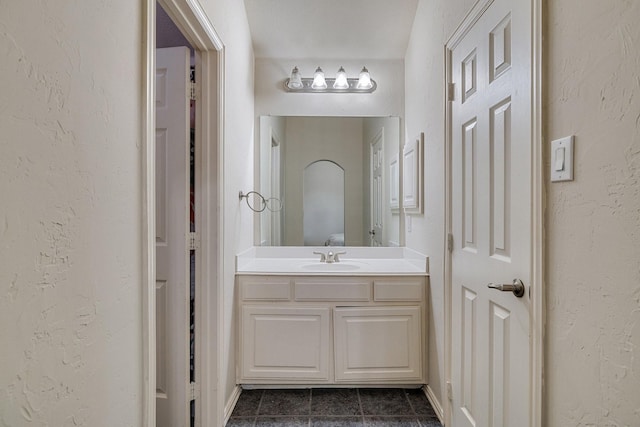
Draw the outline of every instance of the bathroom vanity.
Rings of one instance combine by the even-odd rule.
[[[426,355],[428,258],[404,248],[257,247],[237,256],[238,345],[237,380],[239,384],[286,385],[391,385],[425,384],[426,376]],[[312,251],[331,251],[347,251],[336,263],[322,262]]]

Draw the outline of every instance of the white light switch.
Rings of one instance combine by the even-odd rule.
[[[560,147],[555,150],[555,172],[559,172],[564,170],[565,162],[565,149],[564,147]]]
[[[569,136],[551,142],[551,182],[568,181],[573,180],[573,148],[574,136]]]

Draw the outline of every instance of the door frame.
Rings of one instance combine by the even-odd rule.
[[[532,142],[531,201],[532,222],[531,233],[532,248],[530,297],[531,301],[530,322],[531,335],[529,339],[531,344],[530,355],[531,364],[530,377],[531,390],[529,427],[543,427],[543,398],[545,303],[544,252],[544,166],[542,130],[542,93],[541,89],[542,75],[542,0],[530,0],[531,34],[531,75],[532,123],[531,138]],[[445,255],[445,269],[444,273],[445,285],[445,363],[446,391],[443,395],[445,414],[445,425],[450,426],[452,411],[450,398],[452,363],[452,256],[449,250],[448,236],[452,231],[452,104],[449,100],[450,86],[453,80],[452,71],[452,53],[454,48],[492,3],[494,0],[478,0],[465,17],[444,46],[445,79],[444,83],[445,137],[445,233],[443,237],[443,251]]]
[[[270,182],[271,195],[278,201],[280,209],[269,210],[270,222],[270,241],[271,245],[278,246],[282,246],[282,218],[281,214],[282,208],[282,184],[283,182],[281,170],[282,160],[282,145],[280,139],[270,126],[271,139],[270,162],[270,167],[271,171]]]
[[[385,134],[385,130],[384,126],[381,126],[379,131],[368,141],[369,161],[369,217],[366,231],[369,233],[374,229],[374,214],[375,210],[374,201],[373,168],[373,147],[379,140],[381,143],[383,159],[381,167],[382,182],[385,183],[386,175],[385,169],[386,161]],[[378,201],[387,207],[389,204],[385,186],[381,190],[382,201]],[[385,239],[386,227],[385,220],[386,218],[383,214],[381,220],[383,223],[383,233],[379,237],[383,242]],[[363,246],[371,246],[374,239],[371,234],[368,234],[368,243]],[[364,236],[366,240],[367,235],[365,232]],[[383,207],[382,211],[387,211]]]
[[[222,372],[222,359],[217,352],[204,350],[222,348],[222,285],[223,221],[219,208],[222,199],[223,171],[225,47],[198,0],[157,0],[195,50],[197,83],[196,134],[196,151],[201,154],[196,159],[196,221],[200,244],[196,254],[196,293],[199,297],[195,315],[196,339],[196,376],[200,391],[197,399],[208,404],[196,405],[196,420],[200,419],[200,425],[220,425],[223,419],[223,393],[219,392],[218,381]],[[156,427],[156,346],[155,285],[155,92],[156,0],[145,0],[143,7],[142,64],[143,68],[141,149],[142,155],[141,199],[143,212],[142,225],[142,325],[143,329],[142,364],[142,426]]]

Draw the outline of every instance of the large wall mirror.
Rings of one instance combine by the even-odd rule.
[[[261,116],[259,121],[258,156],[256,179],[258,191],[266,197],[281,199],[282,209],[266,209],[260,213],[256,233],[256,245],[269,246],[397,246],[401,245],[401,207],[398,203],[400,188],[400,122],[398,117],[320,117],[298,116]]]

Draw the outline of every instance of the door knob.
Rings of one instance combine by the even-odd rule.
[[[511,291],[515,296],[519,298],[523,296],[525,292],[525,287],[523,283],[520,279],[514,279],[512,284],[499,284],[489,283],[488,286],[489,288],[507,292],[507,291]]]
[[[375,230],[370,230],[369,233],[371,236],[375,236]]]

